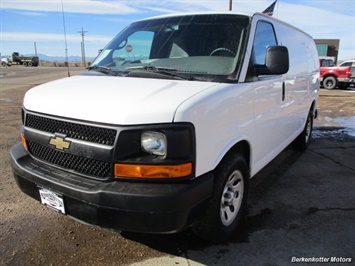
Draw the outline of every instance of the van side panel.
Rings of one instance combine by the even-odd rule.
[[[285,76],[285,87],[287,102],[292,105],[292,112],[294,124],[290,124],[290,133],[295,132],[299,133],[303,130],[312,102],[316,100],[315,98],[319,89],[319,65],[318,60],[314,60],[318,55],[313,39],[304,33],[282,23],[275,24],[280,44],[285,46],[288,48],[290,61],[290,68],[288,72]]]
[[[247,51],[243,68],[248,66],[251,55],[256,25],[259,20],[266,21],[273,24],[278,44],[288,47],[290,62],[289,72],[283,75],[263,76],[257,77],[252,81],[235,84],[217,84],[211,88],[195,95],[187,100],[178,107],[174,118],[176,122],[184,122],[188,121],[194,124],[196,132],[196,177],[214,169],[232,146],[245,139],[251,147],[251,159],[250,164],[252,177],[273,159],[284,149],[301,133],[304,128],[307,116],[319,88],[317,65],[314,60],[317,56],[313,39],[306,34],[288,25],[271,18],[255,15],[252,22]],[[247,71],[242,69],[240,78],[243,82]]]
[[[253,93],[253,105],[254,121],[253,130],[250,135],[252,153],[251,162],[251,173],[252,177],[256,173],[285,148],[288,144],[296,136],[293,136],[295,119],[295,111],[291,101],[285,94],[285,75],[278,75],[256,76],[250,71],[246,80],[252,88],[251,93]],[[253,31],[250,36],[250,51],[251,57],[248,64],[264,64],[266,48],[272,45],[278,45],[278,34],[276,26],[277,22],[264,17],[255,16],[252,22],[252,27]]]
[[[272,23],[279,44],[287,47],[289,54],[289,71],[280,78],[273,76],[266,78],[259,76],[252,81],[256,89],[254,99],[254,116],[255,118],[254,129],[250,137],[252,150],[251,175],[252,177],[284,149],[301,133],[304,128],[308,114],[313,102],[316,102],[316,98],[319,87],[319,78],[317,63],[316,64],[318,54],[313,40],[310,36],[299,30],[276,19],[255,15],[251,27],[254,31],[259,20]],[[266,102],[269,106],[273,100],[278,106],[277,113],[273,109],[263,108],[259,103]],[[249,42],[248,53],[253,54],[252,46]],[[273,87],[269,88],[270,84],[270,79],[273,79]],[[279,93],[278,97],[272,98],[275,94]],[[263,136],[260,136],[260,132],[263,132]],[[282,83],[284,88],[280,89]],[[253,38],[253,31],[250,38]],[[274,89],[279,87],[279,91]]]

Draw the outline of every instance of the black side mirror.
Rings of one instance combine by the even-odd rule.
[[[288,49],[284,46],[269,46],[266,51],[265,65],[256,65],[255,67],[256,75],[273,75],[284,74],[288,72],[289,68],[289,58]]]

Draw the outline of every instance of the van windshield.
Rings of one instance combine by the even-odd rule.
[[[210,14],[206,15],[197,15],[175,16],[144,20],[133,23],[116,36],[101,52],[94,61],[90,69],[96,70],[100,68],[112,72],[121,72],[128,73],[136,71],[162,71],[183,75],[206,77],[212,78],[218,76],[229,77],[237,72],[242,56],[249,22],[248,16],[222,14]]]

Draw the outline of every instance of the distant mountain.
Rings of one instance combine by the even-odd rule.
[[[65,62],[66,60],[65,56],[51,56],[43,54],[38,54],[39,59],[45,61],[61,61]],[[82,57],[80,56],[68,56],[68,61],[71,62],[80,62],[82,61]],[[95,58],[93,57],[86,57],[86,61],[91,61]],[[35,54],[23,54],[23,56],[35,56]],[[0,57],[5,58],[7,57],[7,55],[3,55]]]
[[[51,56],[43,54],[38,54],[37,56],[38,56],[40,60],[49,61],[66,61],[66,60],[65,56]],[[81,57],[77,56],[71,56],[67,58],[69,59],[67,60],[72,61],[81,61]],[[25,55],[28,56],[35,56],[34,54],[28,54],[30,55]]]
[[[66,61],[66,60],[65,56],[51,56],[43,54],[38,54],[38,56],[40,60],[49,61]],[[68,56],[68,61],[72,62],[76,62],[76,61],[80,62],[82,61],[82,57],[80,56]],[[86,57],[86,61],[89,61],[95,59],[92,57]],[[36,56],[33,54],[29,55],[25,55],[28,56]]]

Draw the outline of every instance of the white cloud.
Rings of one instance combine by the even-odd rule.
[[[1,8],[4,9],[43,12],[62,12],[62,2],[65,12],[75,13],[98,14],[122,14],[145,13],[145,11],[152,11],[164,13],[181,12],[212,10],[220,11],[229,9],[229,0],[153,0],[133,0],[129,1],[115,0],[110,1],[90,0],[1,0]],[[264,10],[267,6],[271,4],[271,0],[234,0],[233,7],[233,11],[251,12]]]
[[[41,17],[47,16],[47,14],[42,12],[28,11],[12,11],[13,14],[16,15],[26,16]]]
[[[130,2],[122,1],[109,1],[87,0],[56,0],[58,1],[50,0],[1,0],[1,8],[3,9],[22,10],[27,11],[50,12],[62,12],[62,3],[65,12],[81,13],[92,14],[120,14],[135,13],[139,10],[126,4]]]
[[[336,3],[339,5],[344,5],[343,9],[347,9],[347,11],[342,14],[333,11],[332,7],[334,2],[323,1],[323,6],[316,7],[302,6],[297,4],[293,4],[280,2],[279,9],[277,13],[280,19],[289,23],[305,31],[316,39],[340,39],[339,53],[338,58],[342,60],[353,58],[355,57],[355,2],[349,1],[340,1]]]
[[[2,41],[23,41],[34,40],[40,42],[46,42],[63,41],[64,39],[64,34],[40,33],[17,32],[2,32],[0,36]],[[85,37],[85,41],[94,42],[98,42],[104,44],[108,43],[112,38],[112,36],[106,36],[90,35],[92,36],[87,36]],[[67,42],[73,42],[77,43],[78,42],[80,43],[82,39],[80,35],[74,34],[67,34],[66,36]]]

